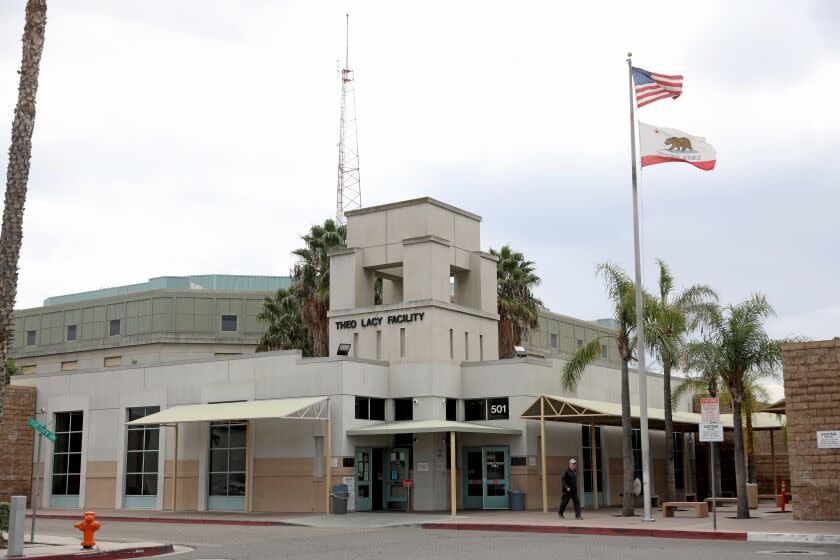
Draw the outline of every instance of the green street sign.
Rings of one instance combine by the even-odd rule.
[[[48,439],[53,443],[55,443],[57,439],[56,435],[34,419],[30,418],[27,424],[39,433],[44,437]]]

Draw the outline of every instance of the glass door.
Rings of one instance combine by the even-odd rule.
[[[464,448],[463,454],[464,458],[463,464],[467,467],[463,470],[462,489],[462,509],[481,509],[483,505],[484,487],[483,462],[482,448]]]
[[[372,462],[372,448],[368,447],[357,447],[355,459],[356,475],[356,482],[355,511],[372,511],[372,506],[371,468]]]
[[[210,427],[209,488],[207,506],[209,510],[238,511],[245,511],[246,467],[246,439],[247,429],[245,421],[227,421],[223,422],[211,422]]]
[[[592,426],[582,425],[582,457],[583,469],[579,477],[579,482],[583,482],[583,503],[585,507],[593,507],[592,468]],[[599,506],[603,506],[605,502],[605,498],[603,475],[603,467],[601,441],[601,427],[595,427],[595,448],[597,468],[596,469],[596,474],[598,489],[598,500]]]
[[[484,488],[483,509],[509,509],[509,499],[508,495],[509,483],[509,452],[507,447],[483,447],[482,451],[483,459],[482,464],[483,468]]]

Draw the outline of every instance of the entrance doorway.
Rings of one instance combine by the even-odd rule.
[[[496,446],[494,447],[465,447],[463,451],[463,461],[464,465],[462,483],[462,508],[467,509],[509,509],[509,498],[508,494],[510,465],[509,450],[508,446]]]
[[[357,447],[355,455],[355,511],[408,510],[408,490],[403,486],[403,482],[409,478],[409,453],[407,448],[387,448]]]

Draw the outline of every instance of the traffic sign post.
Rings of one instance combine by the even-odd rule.
[[[37,440],[36,478],[34,486],[32,508],[32,518],[30,540],[33,545],[35,542],[34,538],[37,513],[37,508],[39,496],[40,469],[41,461],[41,441],[43,437],[55,444],[57,436],[43,425],[34,419],[30,418],[27,423],[31,427],[41,436]]]
[[[719,398],[715,397],[706,397],[701,399],[701,423],[699,427],[699,440],[710,442],[711,450],[712,471],[711,484],[712,491],[713,529],[716,530],[716,480],[717,460],[716,453],[717,449],[716,442],[723,442],[723,427],[720,421],[720,407]]]

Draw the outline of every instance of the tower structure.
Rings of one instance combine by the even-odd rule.
[[[345,212],[351,210],[360,208],[362,204],[360,178],[354,83],[353,71],[349,67],[349,13],[346,18],[346,35],[345,64],[340,74],[342,90],[341,96],[340,127],[338,149],[338,168],[336,210],[336,220],[339,225],[346,224]]]

